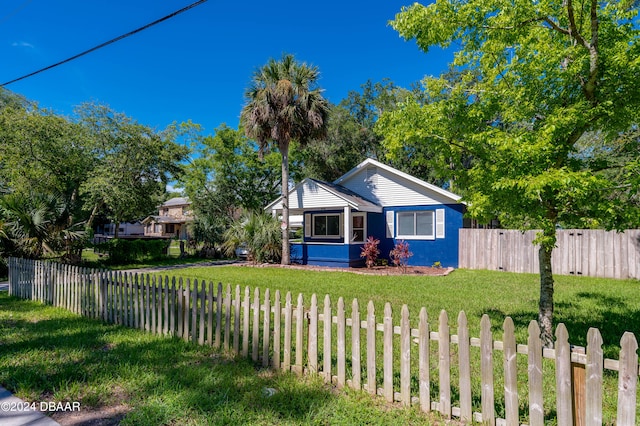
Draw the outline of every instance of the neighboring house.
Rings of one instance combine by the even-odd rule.
[[[460,196],[433,185],[372,159],[368,159],[332,183],[306,178],[289,192],[290,215],[303,215],[304,241],[292,243],[291,254],[292,261],[304,264],[341,267],[364,265],[364,259],[360,257],[362,247],[367,237],[372,236],[379,239],[380,258],[389,259],[389,252],[399,240],[407,241],[413,255],[407,262],[411,265],[431,266],[437,262],[444,267],[458,267],[458,231],[463,225],[464,204],[460,203]],[[282,213],[282,200],[280,197],[265,208],[279,217]]]
[[[118,224],[118,237],[129,236],[140,236],[144,235],[144,231],[145,227],[140,221],[135,221],[131,222],[123,222]],[[116,223],[106,223],[98,226],[96,230],[96,234],[100,234],[106,236],[115,236]]]
[[[144,235],[151,237],[174,237],[180,239],[189,239],[187,224],[193,221],[193,217],[191,211],[191,202],[186,197],[177,197],[169,200],[158,207],[158,215],[150,216],[141,221],[144,225]]]

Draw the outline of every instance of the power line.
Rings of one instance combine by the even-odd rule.
[[[2,87],[27,78],[58,66],[76,59],[87,54],[121,40],[144,30],[171,18],[178,15],[199,5],[206,2],[208,0],[199,0],[181,9],[143,26],[139,28],[117,37],[94,47],[61,61],[23,76],[4,83],[0,85]]]
[[[33,0],[27,0],[0,18],[0,24],[4,23],[7,20],[13,16],[18,13],[32,1]]]

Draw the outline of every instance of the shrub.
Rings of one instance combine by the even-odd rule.
[[[114,264],[125,264],[148,259],[154,260],[161,258],[166,254],[170,240],[145,240],[137,239],[133,240],[123,239],[112,239],[104,243],[97,245],[99,249],[107,252],[109,256],[109,263]]]
[[[233,256],[236,248],[244,244],[248,250],[248,259],[256,263],[276,263],[280,262],[282,254],[282,241],[281,236],[280,221],[269,214],[262,212],[249,212],[233,222],[228,229],[224,232],[225,241],[223,245],[223,249],[228,256]]]
[[[402,268],[404,274],[406,272],[406,268],[408,263],[408,259],[414,254],[409,251],[409,244],[404,241],[400,240],[396,242],[394,248],[390,252],[390,257],[394,265]]]
[[[374,266],[380,253],[378,246],[380,240],[373,237],[374,236],[369,236],[364,244],[362,248],[360,257],[366,258],[365,263],[368,269]]]

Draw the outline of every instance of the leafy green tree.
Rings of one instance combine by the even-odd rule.
[[[399,145],[405,138],[422,139],[442,154],[434,159],[434,165],[444,174],[448,169],[455,172],[457,189],[463,192],[472,215],[481,219],[498,217],[504,226],[538,230],[540,273],[539,321],[545,345],[551,346],[553,341],[553,281],[551,257],[556,241],[556,226],[587,226],[607,215],[611,216],[607,226],[617,228],[623,225],[627,206],[610,196],[613,184],[598,170],[593,170],[583,156],[579,155],[581,141],[591,132],[599,132],[607,145],[637,124],[640,112],[640,86],[636,83],[640,70],[640,55],[638,11],[636,3],[545,0],[540,2],[520,1],[442,0],[428,6],[417,4],[403,8],[391,25],[406,39],[414,39],[425,53],[432,46],[459,46],[453,62],[461,74],[455,81],[442,77],[425,79],[423,83],[430,102],[407,101],[400,110],[382,116],[379,126],[388,143]],[[615,184],[637,189],[631,170],[638,170],[636,159],[620,165],[627,173]],[[474,160],[464,168],[460,159],[469,157]]]
[[[275,145],[281,155],[281,192],[283,199],[282,264],[290,264],[288,187],[289,179],[289,147],[292,140],[303,146],[310,140],[322,137],[326,131],[328,110],[328,103],[322,96],[320,89],[316,87],[319,73],[317,68],[296,62],[292,55],[284,55],[280,61],[272,59],[255,73],[250,86],[246,91],[245,95],[247,102],[242,110],[240,119],[246,135],[258,141],[261,152]]]
[[[223,124],[215,130],[215,135],[203,137],[194,134],[192,148],[195,154],[185,167],[179,182],[192,202],[195,218],[192,229],[192,234],[198,241],[206,244],[208,248],[212,248],[223,241],[222,235],[225,229],[244,211],[261,209],[269,202],[276,198],[279,193],[280,175],[277,170],[281,160],[278,152],[270,152],[260,158],[257,144],[243,135],[242,131],[233,129]]]
[[[79,187],[86,179],[94,163],[86,135],[80,126],[52,113],[32,107],[23,107],[10,102],[5,108],[0,108],[0,174],[0,185],[4,186],[4,191],[27,195],[32,193],[49,194],[61,197],[69,209],[69,223],[83,219],[79,197]]]
[[[392,110],[409,92],[396,86],[390,81],[386,79],[375,83],[369,80],[361,86],[359,91],[350,91],[347,97],[337,105],[331,105],[327,125],[326,137],[302,147],[295,146],[295,151],[299,151],[305,168],[305,175],[328,181],[333,181],[364,160],[369,157],[384,160],[386,151],[382,144],[382,137],[374,132],[374,126],[380,114],[385,111]]]
[[[180,129],[175,126],[170,126],[162,132],[158,132],[121,113],[115,112],[106,106],[88,103],[80,106],[77,111],[79,122],[85,130],[92,143],[94,166],[81,186],[81,191],[85,198],[85,204],[92,212],[89,222],[101,211],[106,212],[108,218],[117,223],[144,216],[152,212],[164,193],[168,182],[181,172],[181,163],[186,157],[189,148],[175,143]]]
[[[36,106],[33,103],[29,101],[21,95],[15,93],[0,86],[0,109],[3,109],[7,107],[10,107],[14,109],[29,109]]]
[[[352,91],[337,105],[331,105],[326,137],[301,148],[294,145],[293,154],[300,156],[306,175],[327,181],[335,180],[367,158],[377,159],[405,172],[437,185],[443,185],[445,181],[436,172],[431,165],[431,158],[435,155],[428,145],[420,143],[413,144],[405,142],[395,146],[389,146],[383,142],[384,136],[376,131],[376,123],[383,113],[392,111],[409,99],[420,103],[425,101],[422,91],[417,85],[407,88],[398,87],[387,78],[375,83],[370,80],[363,84],[358,91]]]
[[[604,195],[610,202],[607,207],[610,209],[592,222],[593,227],[618,228],[622,227],[634,228],[639,226],[640,210],[640,129],[635,127],[611,140],[606,140],[600,132],[591,132],[581,139],[578,144],[579,148],[577,155],[582,159],[586,167],[594,171],[601,177],[610,182]]]
[[[195,202],[208,194],[217,193],[216,198],[224,203],[227,208],[229,218],[233,218],[238,209],[258,210],[279,195],[280,174],[276,171],[281,160],[278,153],[270,152],[260,158],[258,147],[255,142],[244,136],[242,131],[233,129],[224,124],[216,129],[213,136],[195,138],[193,148],[196,153],[185,168],[180,183],[190,198]]]

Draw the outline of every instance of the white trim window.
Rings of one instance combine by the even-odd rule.
[[[435,239],[434,218],[434,210],[427,210],[425,211],[405,211],[397,212],[397,238],[408,239]]]
[[[342,220],[342,215],[338,213],[331,214],[312,214],[312,237],[317,238],[341,238]]]
[[[353,243],[361,243],[365,242],[366,236],[366,213],[352,213],[351,232],[352,236],[351,241]]]

